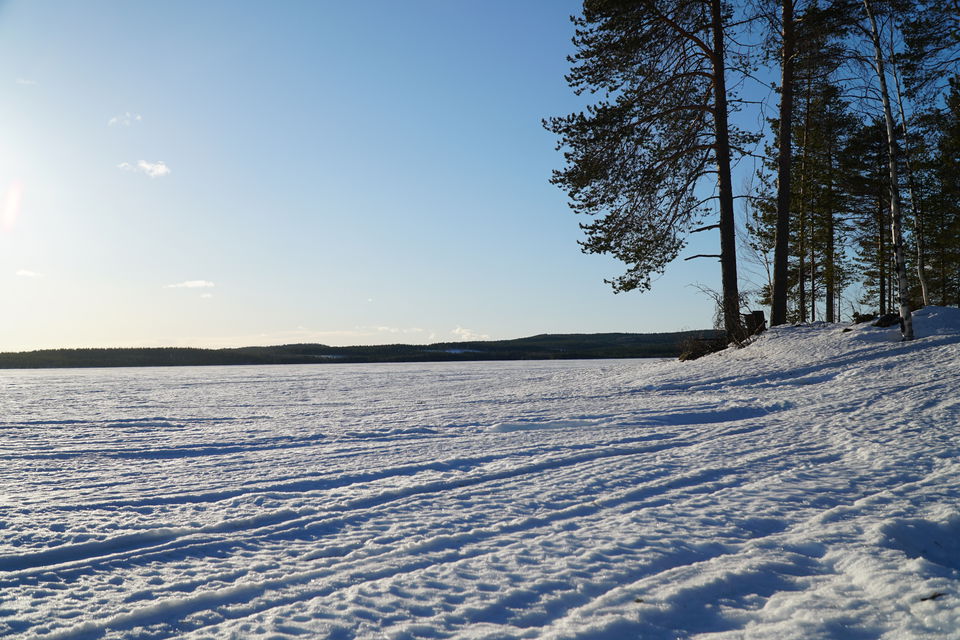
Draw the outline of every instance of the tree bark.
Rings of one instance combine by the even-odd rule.
[[[809,271],[810,285],[810,322],[816,322],[817,276],[816,243],[814,240],[814,235],[813,216],[811,216],[810,243],[810,252],[809,256],[810,262]]]
[[[788,278],[788,257],[789,245],[792,148],[794,47],[794,0],[782,0],[782,50],[781,73],[781,98],[779,112],[777,208],[774,260],[774,269],[771,314],[771,327],[786,323]]]
[[[807,144],[810,127],[810,110],[812,87],[812,78],[808,75],[804,99],[804,119],[801,146],[798,204],[798,219],[799,223],[797,255],[798,259],[797,271],[798,277],[798,307],[799,321],[802,323],[807,321],[806,290],[806,227],[807,215],[806,198],[808,178],[807,173]]]
[[[724,326],[728,338],[739,341],[744,338],[740,313],[736,253],[736,240],[729,137],[727,110],[728,110],[725,77],[724,31],[722,21],[722,0],[711,0],[711,9],[713,40],[714,119],[716,135],[716,156],[718,177],[719,220],[721,265],[722,299]]]
[[[898,279],[899,307],[903,340],[912,340],[914,336],[907,278],[904,257],[897,163],[897,155],[894,126],[886,78],[885,66],[877,24],[871,5],[871,0],[863,0],[870,27],[872,42],[874,49],[876,71],[878,75],[886,125],[890,181],[892,241],[894,252],[895,267]]]
[[[828,196],[829,208],[827,220],[827,237],[825,261],[825,321],[830,322],[835,322],[839,320],[834,306],[834,302],[837,280],[837,270],[835,262],[836,253],[835,248],[836,233],[833,208],[834,202],[834,155],[833,140],[828,140]]]

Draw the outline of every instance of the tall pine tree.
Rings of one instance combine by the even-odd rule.
[[[627,264],[627,273],[610,281],[616,292],[650,288],[652,274],[661,273],[685,246],[686,238],[714,210],[710,205],[717,202],[718,222],[706,226],[719,229],[724,327],[731,338],[741,337],[732,183],[730,174],[731,150],[738,137],[728,125],[727,64],[725,24],[730,18],[722,0],[585,0],[582,16],[575,18],[577,51],[567,81],[576,92],[596,94],[600,98],[583,112],[547,120],[544,125],[559,136],[567,165],[554,173],[553,182],[566,191],[575,212],[595,217],[594,221],[580,225],[587,235],[581,246],[587,253],[608,253]],[[716,180],[716,195],[704,197],[702,186],[710,177]]]
[[[960,305],[960,76],[953,76],[949,81],[950,88],[943,108],[938,110],[932,117],[938,136],[935,153],[932,158],[926,209],[928,216],[927,222],[931,230],[928,236],[928,280],[931,291],[931,298],[939,305]]]

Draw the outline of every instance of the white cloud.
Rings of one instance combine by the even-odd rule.
[[[202,280],[192,280],[190,281],[185,281],[180,283],[165,285],[165,288],[211,288],[215,286],[213,282]]]
[[[121,163],[116,167],[123,170],[143,173],[152,178],[165,176],[171,174],[171,169],[162,161],[151,163],[144,160],[139,160],[135,166],[127,162]]]
[[[123,126],[128,127],[137,122],[142,121],[142,116],[131,112],[127,112],[121,115],[112,117],[108,122],[108,126]]]
[[[33,278],[38,278],[42,277],[42,274],[32,271],[24,269],[21,269],[15,272],[18,277]]]
[[[213,298],[213,294],[209,293],[204,293],[200,295],[200,298],[204,299],[208,299]]]
[[[22,78],[17,78],[16,80],[16,84],[23,85],[35,85],[38,83],[34,80],[33,80]]]
[[[489,340],[490,336],[478,333],[466,328],[458,326],[450,332],[460,341],[472,341]]]

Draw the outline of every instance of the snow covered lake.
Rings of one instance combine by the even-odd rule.
[[[31,371],[0,371],[0,637],[45,639],[282,638],[488,638],[667,639],[680,638],[958,638],[960,622],[960,311],[932,307],[917,314],[918,341],[899,344],[896,330],[821,324],[772,330],[748,347],[688,363],[669,361],[599,361]]]

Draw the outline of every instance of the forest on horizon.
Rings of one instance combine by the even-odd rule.
[[[644,334],[626,333],[586,334],[546,334],[510,340],[455,342],[415,345],[403,344],[336,347],[319,344],[300,344],[217,349],[185,348],[181,347],[49,349],[15,353],[0,353],[0,369],[190,366],[413,362],[438,362],[461,361],[629,358],[676,358],[692,342],[714,340],[719,335],[715,330]]]

